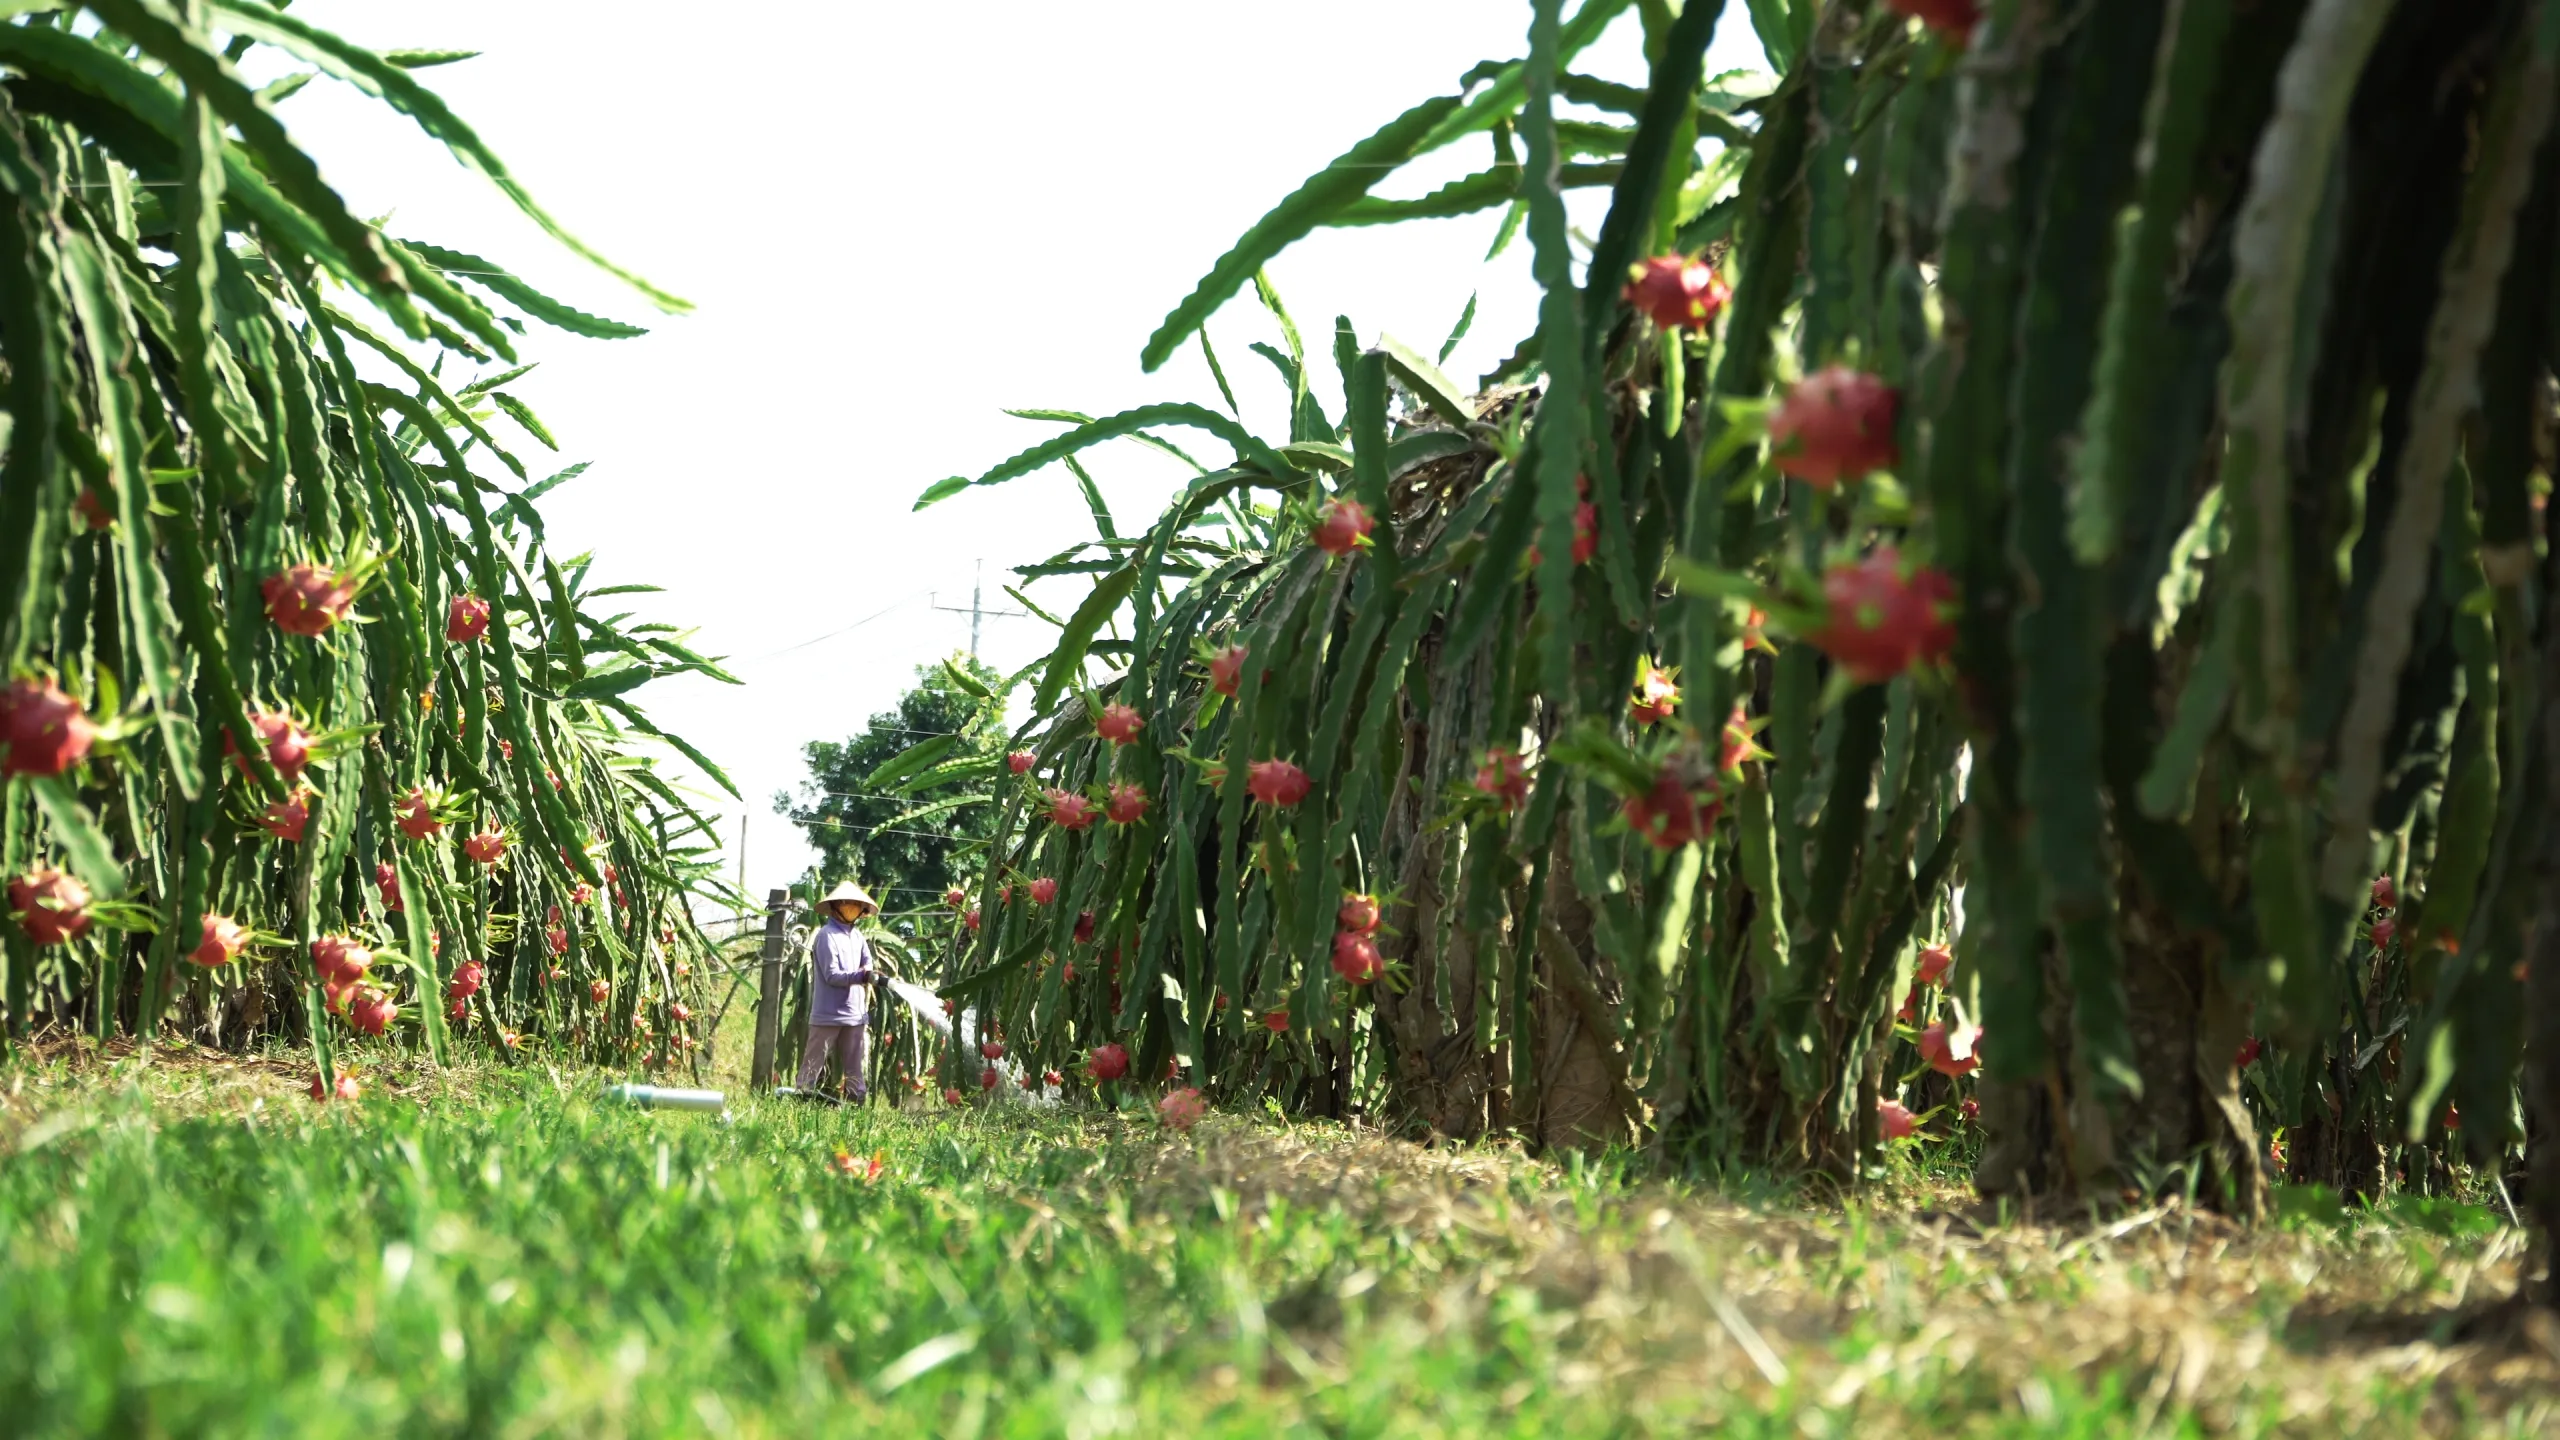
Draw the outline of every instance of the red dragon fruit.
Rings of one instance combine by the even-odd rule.
[[[1661,667],[1649,657],[1641,660],[1635,689],[1629,703],[1629,717],[1636,724],[1651,726],[1671,717],[1681,698],[1681,691],[1676,682],[1677,669]]]
[[[1630,279],[1622,290],[1622,298],[1665,330],[1707,328],[1731,297],[1731,289],[1705,261],[1675,253],[1652,257],[1630,267]]]
[[[369,1036],[381,1036],[396,1016],[396,1006],[389,994],[374,986],[360,986],[355,991],[348,1009],[348,1020],[359,1032]]]
[[[592,905],[597,895],[593,886],[585,882],[580,882],[574,886],[570,896],[571,903],[580,906]]]
[[[1000,1082],[1001,1078],[999,1071],[990,1065],[982,1070],[981,1081],[982,1090],[991,1091],[995,1089]]]
[[[2385,874],[2376,877],[2371,888],[2371,898],[2373,906],[2386,910],[2395,910],[2397,906],[2396,887],[2391,875]]]
[[[1314,544],[1329,555],[1340,556],[1352,553],[1368,545],[1375,522],[1364,506],[1356,500],[1338,497],[1328,501],[1320,510],[1311,537]]]
[[[1515,747],[1495,746],[1488,749],[1472,780],[1473,789],[1501,802],[1506,811],[1517,811],[1526,801],[1529,785],[1526,759]]]
[[[1114,1081],[1123,1078],[1128,1073],[1130,1058],[1125,1047],[1117,1043],[1107,1043],[1093,1049],[1089,1055],[1086,1068],[1090,1077],[1097,1081]]]
[[[980,910],[974,907],[967,910],[963,917],[963,923],[972,934],[981,930],[982,918]]]
[[[1070,831],[1082,831],[1088,829],[1100,815],[1100,809],[1089,797],[1079,793],[1053,788],[1045,792],[1050,807],[1049,816],[1052,822],[1061,828]]]
[[[1311,790],[1311,782],[1305,772],[1293,763],[1275,758],[1251,763],[1248,768],[1246,789],[1253,799],[1262,804],[1282,808],[1293,807],[1305,799]]]
[[[298,564],[263,581],[260,588],[267,612],[279,629],[291,634],[315,639],[346,618],[352,607],[355,586],[342,581],[333,569],[315,564]]]
[[[0,691],[0,740],[7,744],[6,760],[0,762],[0,773],[11,775],[54,776],[86,757],[98,732],[78,703],[51,680],[19,678]]]
[[[1898,1100],[1881,1098],[1876,1105],[1880,1137],[1886,1141],[1898,1141],[1912,1138],[1916,1134],[1917,1120],[1913,1113]]]
[[[1828,612],[1828,622],[1805,638],[1832,658],[1858,684],[1876,684],[1892,679],[1916,662],[1929,663],[1943,657],[1952,646],[1953,632],[1941,611],[1952,598],[1952,585],[1945,573],[1926,566],[1906,568],[1894,547],[1883,545],[1861,561],[1835,563],[1826,570],[1822,583]]]
[[[599,1005],[606,1002],[611,992],[610,982],[606,978],[599,977],[591,980],[588,990],[592,1002]]]
[[[80,880],[58,869],[40,868],[10,882],[8,899],[30,941],[39,946],[57,945],[85,933],[92,923],[87,911],[92,895]]]
[[[1573,538],[1571,548],[1571,558],[1574,565],[1580,566],[1588,563],[1596,553],[1599,535],[1597,509],[1591,502],[1584,501],[1577,504],[1573,519]]]
[[[1087,910],[1079,913],[1073,925],[1072,936],[1074,943],[1083,944],[1090,943],[1094,935],[1096,922],[1094,912]],[[1069,983],[1073,980],[1073,968],[1070,962],[1065,978]]]
[[[1899,394],[1878,376],[1836,365],[1820,370],[1798,382],[1770,416],[1769,428],[1777,469],[1821,489],[1896,466],[1900,458],[1894,433]]]
[[[315,973],[324,985],[349,986],[361,980],[370,968],[373,958],[371,951],[350,937],[339,935],[324,935],[311,942],[310,951]]]
[[[1265,1012],[1260,1021],[1266,1030],[1275,1035],[1287,1032],[1290,1027],[1289,1013],[1285,1008],[1275,1008]]]
[[[1046,906],[1054,900],[1058,890],[1058,881],[1053,877],[1042,876],[1031,881],[1028,889],[1030,898],[1035,905]]]
[[[2391,916],[2385,915],[2374,920],[2370,927],[2370,941],[2376,951],[2387,950],[2395,942],[2397,931],[2396,922]]]
[[[1968,1075],[1980,1067],[1977,1051],[1979,1032],[1967,1026],[1951,1030],[1946,1021],[1934,1021],[1921,1032],[1916,1046],[1922,1059],[1930,1068],[1952,1078]]]
[[[1037,759],[1035,752],[1024,750],[1018,750],[1007,753],[1006,762],[1009,772],[1015,775],[1022,775],[1033,769]]]
[[[1133,782],[1116,782],[1109,787],[1105,803],[1105,815],[1114,824],[1131,824],[1139,820],[1149,807],[1150,800],[1144,785]]]
[[[483,865],[494,865],[508,852],[508,838],[501,829],[492,828],[466,837],[463,846],[464,852],[470,860]]]
[[[1655,849],[1669,851],[1706,838],[1721,811],[1713,787],[1694,787],[1674,768],[1667,765],[1658,771],[1654,782],[1644,794],[1628,797],[1621,809],[1630,826]]]
[[[361,1098],[361,1086],[352,1074],[341,1071],[337,1076],[334,1091],[335,1098],[341,1101],[353,1102]],[[326,1103],[331,1097],[331,1091],[325,1087],[320,1077],[316,1073],[306,1091],[315,1102]]]
[[[296,783],[311,759],[311,736],[289,714],[278,712],[252,712],[249,721],[271,764],[288,785]],[[228,749],[230,737],[227,732],[224,738]]]
[[[301,788],[284,800],[269,803],[257,823],[272,835],[287,842],[298,843],[304,840],[310,815],[310,804],[314,792]]]
[[[2235,1069],[2244,1069],[2257,1060],[2264,1050],[2263,1041],[2258,1037],[2250,1036],[2245,1038],[2235,1052],[2233,1064]]]
[[[74,502],[73,508],[81,520],[85,529],[93,532],[109,530],[116,522],[115,506],[109,498],[96,489],[84,488]]]
[[[1951,949],[1943,945],[1926,945],[1920,950],[1914,977],[1916,984],[1933,986],[1938,984],[1952,967],[1954,959]]]
[[[1747,762],[1774,758],[1771,753],[1758,744],[1758,734],[1767,721],[1751,719],[1744,700],[1737,699],[1721,731],[1718,771],[1723,776],[1739,778],[1742,766]]]
[[[965,891],[956,885],[948,888],[944,894],[943,898],[946,905],[956,910],[965,907],[967,897]]]
[[[978,1048],[982,1057],[989,1061],[1001,1060],[1006,1052],[1006,1047],[998,1040],[990,1039],[981,1043]]]
[[[1370,894],[1356,893],[1345,897],[1338,907],[1337,918],[1340,930],[1367,935],[1374,933],[1380,926],[1383,916],[1382,907],[1377,897]]]
[[[230,963],[236,958],[250,937],[249,929],[224,916],[207,912],[202,918],[199,943],[189,954],[190,961],[200,966],[211,968]]]
[[[395,867],[387,862],[377,863],[375,878],[386,912],[401,912],[404,907]]]
[[[1375,981],[1383,971],[1383,961],[1375,942],[1368,934],[1351,931],[1336,934],[1333,943],[1331,965],[1335,972],[1348,983],[1355,986],[1365,986]]]
[[[1120,702],[1104,705],[1094,722],[1095,733],[1101,738],[1115,745],[1126,745],[1138,740],[1143,730],[1144,720],[1135,708]]]
[[[1971,33],[1982,17],[1978,0],[1886,0],[1887,7],[1899,14],[1917,19],[1959,49],[1967,47]]]
[[[473,594],[466,593],[454,596],[449,603],[446,636],[451,642],[475,642],[483,637],[489,625],[492,612],[490,602]]]
[[[483,987],[485,976],[485,967],[478,961],[467,961],[456,968],[449,980],[446,989],[447,997],[458,1000],[466,999],[475,994]]]
[[[553,955],[564,955],[569,947],[568,935],[564,927],[556,923],[546,929],[545,936],[547,947]]]
[[[1209,658],[1207,667],[1212,689],[1222,695],[1232,697],[1237,694],[1244,666],[1249,656],[1247,648],[1241,644],[1230,644]]]
[[[1167,1128],[1177,1131],[1189,1131],[1206,1112],[1206,1105],[1199,1089],[1186,1087],[1166,1095],[1158,1104],[1159,1119]]]
[[[434,814],[434,799],[422,788],[412,788],[395,806],[397,828],[411,839],[423,839],[440,832],[445,823]]]

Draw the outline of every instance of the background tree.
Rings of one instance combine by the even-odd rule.
[[[885,918],[901,933],[913,934],[914,924],[897,916],[930,905],[964,873],[954,857],[965,843],[984,840],[992,831],[992,775],[1003,744],[1001,705],[990,698],[1001,677],[970,656],[956,654],[946,662],[918,667],[918,684],[900,697],[896,709],[873,714],[862,733],[844,741],[814,740],[803,748],[811,776],[794,791],[776,792],[774,809],[800,827],[821,858],[799,885],[809,896],[846,878],[858,878],[882,903]],[[940,747],[927,774],[945,773],[910,793],[893,794],[872,779],[891,759],[927,743]],[[963,685],[960,676],[978,683],[977,692]]]

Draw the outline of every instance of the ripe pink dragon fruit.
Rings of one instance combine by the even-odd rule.
[[[980,910],[973,907],[968,910],[963,917],[963,923],[972,934],[981,930],[982,918]]]
[[[550,952],[555,955],[565,954],[568,949],[568,937],[564,927],[555,924],[547,928],[545,935],[547,945]]]
[[[579,882],[572,890],[570,900],[574,905],[585,906],[593,904],[596,894],[593,886],[585,882]]]
[[[249,929],[224,916],[207,912],[202,918],[199,943],[189,954],[190,961],[200,966],[211,968],[230,963],[236,958],[250,937]]]
[[[1149,807],[1150,800],[1144,785],[1133,782],[1116,782],[1109,787],[1104,808],[1106,816],[1113,824],[1131,824],[1139,820]]]
[[[1095,1081],[1113,1081],[1121,1079],[1127,1074],[1130,1061],[1125,1047],[1117,1043],[1107,1043],[1093,1049],[1088,1056],[1087,1072]]]
[[[1206,1112],[1206,1105],[1199,1089],[1186,1087],[1166,1095],[1158,1104],[1158,1111],[1161,1122],[1168,1128],[1177,1131],[1189,1131]]]
[[[1941,612],[1953,595],[1952,581],[1942,572],[1926,566],[1905,569],[1894,546],[1881,546],[1862,561],[1836,563],[1827,569],[1822,583],[1829,617],[1823,627],[1804,637],[1830,657],[1858,684],[1884,683],[1917,663],[1931,663],[1951,650],[1955,633]]]
[[[350,937],[339,935],[324,935],[311,942],[310,951],[315,973],[324,984],[351,985],[361,980],[369,969],[373,959],[371,951]]]
[[[964,891],[959,886],[952,886],[946,890],[943,897],[945,905],[955,909],[959,909],[965,906],[967,897]]]
[[[1094,721],[1095,732],[1101,738],[1115,745],[1124,745],[1135,742],[1141,736],[1144,721],[1138,711],[1126,704],[1112,703],[1104,706]]]
[[[693,1017],[689,1007],[680,1002],[670,1003],[668,1013],[671,1019],[680,1024],[688,1022]]]
[[[1373,939],[1366,933],[1347,931],[1337,934],[1333,941],[1331,965],[1335,972],[1348,983],[1355,986],[1364,986],[1374,982],[1383,971],[1383,960]]]
[[[1967,1124],[1979,1124],[1980,1114],[1980,1105],[1978,1099],[1968,1094],[1959,1104],[1959,1112]]]
[[[1489,749],[1473,777],[1473,788],[1480,793],[1498,799],[1507,811],[1517,811],[1526,801],[1529,786],[1526,759],[1516,748],[1495,745]]]
[[[483,637],[490,622],[492,612],[490,602],[473,594],[466,593],[454,596],[448,607],[447,638],[453,642],[475,642]]]
[[[1311,536],[1312,542],[1329,555],[1340,556],[1352,553],[1368,545],[1375,522],[1363,505],[1355,500],[1338,497],[1327,502],[1319,511]]]
[[[362,1094],[360,1084],[351,1074],[341,1071],[336,1078],[334,1093],[336,1099],[351,1102],[358,1100]],[[331,1090],[324,1087],[322,1079],[316,1073],[306,1091],[315,1102],[326,1103],[331,1097]]]
[[[2235,1051],[2234,1062],[2234,1069],[2244,1069],[2256,1061],[2263,1052],[2264,1047],[2261,1038],[2254,1036],[2248,1036]]]
[[[316,638],[347,617],[352,607],[355,587],[344,582],[328,567],[312,564],[298,564],[263,581],[260,587],[268,615],[278,628],[291,635]]]
[[[297,782],[311,759],[311,736],[289,714],[278,712],[253,712],[248,719],[272,765],[289,786]],[[224,739],[228,748],[230,737],[226,732]]]
[[[2397,909],[2396,887],[2391,875],[2385,874],[2376,877],[2371,888],[2371,897],[2373,906],[2386,910]]]
[[[377,987],[361,986],[356,989],[348,1011],[348,1018],[355,1029],[368,1036],[381,1036],[396,1016],[396,1005],[387,993]]]
[[[1923,946],[1919,953],[1914,979],[1917,984],[1933,986],[1939,984],[1952,967],[1954,959],[1951,949],[1947,945],[1934,945]]]
[[[1265,1012],[1260,1021],[1266,1030],[1275,1035],[1285,1033],[1290,1027],[1289,1015],[1285,1008],[1275,1008]]]
[[[1980,1062],[1977,1050],[1979,1032],[1969,1027],[1952,1030],[1944,1020],[1933,1022],[1920,1033],[1917,1046],[1921,1059],[1932,1069],[1953,1079],[1978,1070]]]
[[[1067,831],[1082,831],[1088,829],[1100,815],[1100,808],[1086,795],[1052,787],[1044,792],[1049,804],[1049,817],[1054,824]]]
[[[423,788],[412,788],[395,806],[397,828],[411,839],[423,839],[440,832],[445,825],[434,813],[434,801]]]
[[[993,1091],[1000,1082],[1001,1078],[1000,1072],[990,1065],[982,1070],[981,1081],[982,1090]]]
[[[9,882],[8,900],[29,940],[37,946],[54,946],[85,933],[92,923],[86,909],[92,900],[89,890],[80,880],[58,869],[40,868]]]
[[[1096,922],[1094,912],[1086,910],[1079,913],[1073,925],[1072,936],[1074,943],[1083,944],[1091,942],[1095,929]],[[1072,962],[1068,967],[1067,981],[1072,982]]]
[[[1800,380],[1771,414],[1769,429],[1776,468],[1821,490],[1896,466],[1900,458],[1894,430],[1899,394],[1879,377],[1834,364]]]
[[[470,860],[483,865],[495,865],[508,851],[508,838],[502,830],[492,828],[466,837],[463,846],[464,852]]]
[[[1058,888],[1058,882],[1054,877],[1044,877],[1035,878],[1028,887],[1031,900],[1036,905],[1045,906],[1055,899]]]
[[[275,837],[291,843],[298,843],[304,840],[310,815],[309,802],[314,792],[301,788],[284,800],[269,803],[257,823]]]
[[[1635,689],[1629,703],[1629,716],[1634,723],[1649,726],[1670,718],[1678,706],[1682,692],[1676,682],[1676,668],[1663,668],[1648,657],[1641,661]]]
[[[1622,298],[1664,330],[1707,328],[1731,297],[1731,289],[1708,264],[1690,256],[1674,253],[1651,257],[1630,267],[1630,279],[1621,291]]]
[[[1054,1089],[1064,1085],[1064,1076],[1054,1068],[1042,1071],[1041,1082],[1045,1087]]]
[[[981,1042],[978,1048],[982,1057],[989,1061],[1001,1060],[1006,1052],[1006,1048],[1000,1040],[991,1039]]]
[[[0,691],[0,741],[7,745],[6,761],[0,761],[0,773],[11,775],[54,776],[86,757],[98,731],[78,703],[51,680],[19,678]]]
[[[1034,768],[1037,758],[1035,752],[1024,750],[1018,750],[1007,753],[1006,764],[1010,774],[1019,775],[1027,773]]]
[[[475,994],[483,987],[485,976],[485,967],[478,961],[467,961],[456,968],[447,985],[446,992],[450,999],[466,999]]]
[[[1598,511],[1590,501],[1583,501],[1577,504],[1573,519],[1573,538],[1571,544],[1571,560],[1576,567],[1586,564],[1595,556],[1599,537]]]
[[[2395,942],[2397,930],[2396,921],[2387,915],[2375,919],[2370,926],[2370,938],[2373,948],[2378,951],[2386,950]]]
[[[588,990],[592,1002],[600,1005],[606,1002],[611,992],[610,982],[606,978],[599,977],[591,980]]]
[[[401,912],[404,907],[395,867],[386,862],[379,862],[376,867],[375,879],[387,912]]]
[[[1889,1142],[1910,1139],[1916,1134],[1917,1125],[1916,1116],[1896,1099],[1880,1099],[1877,1106],[1879,1132],[1882,1139]]]
[[[1238,693],[1242,671],[1250,653],[1244,645],[1232,643],[1211,656],[1207,666],[1212,689],[1222,695],[1233,697]]]
[[[1382,907],[1377,897],[1371,894],[1355,893],[1344,898],[1338,908],[1337,919],[1340,930],[1366,935],[1374,933],[1380,926],[1383,916]]]
[[[1669,851],[1704,838],[1712,829],[1721,811],[1713,786],[1692,787],[1674,767],[1667,765],[1658,770],[1653,785],[1646,793],[1625,799],[1621,809],[1630,826],[1655,849]]]
[[[1304,771],[1293,763],[1275,758],[1251,763],[1248,767],[1246,789],[1252,798],[1262,804],[1282,808],[1293,807],[1303,801],[1311,791],[1311,781]]]

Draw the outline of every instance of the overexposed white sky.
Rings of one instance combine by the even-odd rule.
[[[648,337],[608,343],[538,329],[522,349],[543,368],[513,385],[562,443],[557,458],[518,436],[536,475],[582,459],[592,468],[542,502],[556,553],[596,552],[593,584],[658,583],[667,592],[628,601],[642,617],[687,625],[747,683],[733,688],[691,676],[653,683],[634,698],[727,768],[747,803],[714,796],[732,847],[745,810],[749,891],[793,880],[814,855],[771,802],[803,777],[802,744],[852,735],[910,684],[915,669],[968,643],[968,592],[982,558],[990,607],[1013,610],[1004,573],[1090,535],[1092,522],[1063,467],[912,513],[914,495],[944,475],[978,473],[1059,429],[1001,414],[1009,406],[1109,412],[1168,399],[1220,403],[1195,344],[1151,377],[1136,362],[1143,340],[1238,235],[1326,160],[1481,60],[1523,54],[1529,6],[1516,0],[1102,0],[923,5],[807,0],[737,9],[649,0],[300,0],[294,15],[375,48],[480,49],[479,59],[421,72],[573,234],[699,308],[673,317],[563,251],[403,116],[325,79],[283,102],[279,113],[360,215],[391,215],[391,232],[488,256],[581,308],[653,327]],[[1269,267],[1307,342],[1329,413],[1341,407],[1329,357],[1334,316],[1435,352],[1474,291],[1476,321],[1448,367],[1462,381],[1488,370],[1535,326],[1526,241],[1482,264],[1500,219],[1498,210],[1456,220],[1316,233]],[[1211,338],[1257,433],[1285,438],[1285,391],[1249,344],[1279,336],[1248,290],[1211,321]],[[1087,456],[1124,531],[1141,528],[1185,476],[1172,461],[1124,440]],[[981,653],[1008,673],[1045,650],[1051,631],[1037,619],[988,620]],[[1410,196],[1488,163],[1489,142],[1477,136],[1379,187]],[[1644,70],[1632,12],[1576,68],[1637,84]],[[1765,65],[1740,0],[1728,0],[1708,71]],[[1072,608],[1087,581],[1069,576],[1029,592],[1053,613]],[[1596,230],[1606,192],[1577,193],[1575,222]],[[262,53],[252,78],[280,73]]]

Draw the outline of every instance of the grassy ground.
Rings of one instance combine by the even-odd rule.
[[[760,1103],[720,1119],[608,1106],[589,1077],[372,1068],[362,1104],[312,1106],[299,1063],[65,1051],[0,1069],[0,1429],[23,1434],[668,1434],[1161,1435],[1642,1435],[1721,1426],[1732,1434],[2539,1434],[2560,1423],[2560,1333],[2491,1308],[2517,1284],[2521,1236],[2471,1209],[2240,1230],[2205,1214],[2148,1210],[2101,1226],[1998,1224],[1909,1200],[1844,1209],[1742,1203],[1493,1151],[1434,1152],[1341,1130],[1213,1116],[1186,1138],[1119,1116],[849,1113]],[[836,1152],[884,1161],[876,1181],[837,1173]]]

